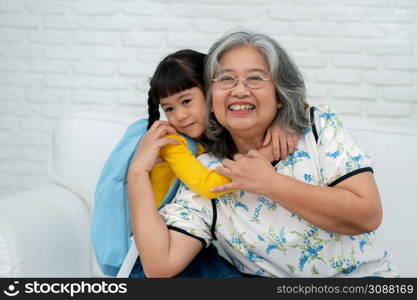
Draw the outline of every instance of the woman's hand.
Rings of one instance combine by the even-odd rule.
[[[212,188],[211,192],[221,192],[229,190],[243,190],[251,193],[265,195],[270,185],[269,183],[276,173],[268,159],[258,151],[254,150],[250,150],[246,155],[238,154],[234,156],[234,160],[227,159],[223,160],[223,166],[217,168],[216,171],[220,174],[230,178],[232,182],[221,186]]]
[[[272,148],[273,156],[274,160],[284,159],[290,154],[294,151],[301,137],[301,135],[297,133],[293,130],[288,128],[284,128],[274,123],[268,128],[266,133],[264,141],[262,146],[266,146],[270,143],[272,144]]]
[[[165,137],[166,134],[177,134],[176,130],[171,126],[169,122],[165,121],[156,121],[151,127],[146,134],[141,140],[138,146],[137,152],[130,165],[128,172],[128,177],[141,172],[145,172],[149,173],[152,169],[158,158],[160,149],[164,146],[170,144],[178,144],[178,142],[172,139]]]

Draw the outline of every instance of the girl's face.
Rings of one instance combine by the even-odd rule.
[[[160,104],[168,120],[177,131],[192,138],[197,138],[201,136],[205,129],[205,98],[202,90],[198,87],[194,87],[161,99],[160,100]]]

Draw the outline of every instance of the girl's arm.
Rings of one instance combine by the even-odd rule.
[[[283,127],[278,124],[275,121],[267,130],[263,144],[262,143],[263,148],[260,152],[265,154],[265,152],[270,150],[263,150],[270,144],[271,144],[273,159],[276,160],[284,160],[289,154],[293,153],[302,135],[289,128]]]
[[[155,197],[153,192],[149,174],[158,156],[160,148],[166,145],[178,143],[164,136],[168,132],[172,132],[168,127],[161,122],[156,122],[149,130],[138,146],[138,150],[136,155],[133,159],[128,172],[128,195],[131,214],[132,226],[132,230],[138,250],[144,271],[147,277],[172,277],[179,273],[186,267],[202,248],[201,242],[189,236],[168,229],[155,204]]]
[[[187,143],[184,137],[176,135],[167,135],[166,137],[177,141],[179,144],[170,144],[165,146],[161,149],[160,154],[164,160],[166,160],[170,165],[173,171],[180,180],[185,183],[185,185],[197,193],[208,199],[216,198],[218,196],[232,192],[232,190],[227,190],[216,193],[210,191],[211,188],[223,185],[231,182],[229,178],[219,174],[214,170],[210,170],[203,165],[188,149]]]
[[[172,230],[168,230],[163,218],[159,213],[156,206],[153,192],[148,172],[142,171],[134,174],[129,174],[128,179],[128,192],[132,223],[132,230],[143,268],[147,277],[173,277],[182,271],[192,260],[202,248],[201,242],[196,239]]]

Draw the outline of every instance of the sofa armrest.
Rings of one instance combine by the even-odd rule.
[[[91,277],[91,246],[89,234],[89,215],[87,207],[81,199],[73,193],[62,187],[55,184],[49,184],[39,188],[19,193],[0,199],[0,277]]]

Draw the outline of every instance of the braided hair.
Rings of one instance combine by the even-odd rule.
[[[157,103],[152,99],[150,91],[148,93],[148,128],[146,129],[149,129],[155,121],[159,120],[160,116],[159,108],[159,104]]]
[[[188,49],[175,52],[169,55],[162,60],[157,67],[150,81],[150,88],[148,94],[148,130],[155,121],[159,120],[160,116],[159,109],[160,99],[168,97],[172,95],[194,87],[199,87],[204,91],[204,83],[203,79],[204,63],[206,55],[202,53]]]

